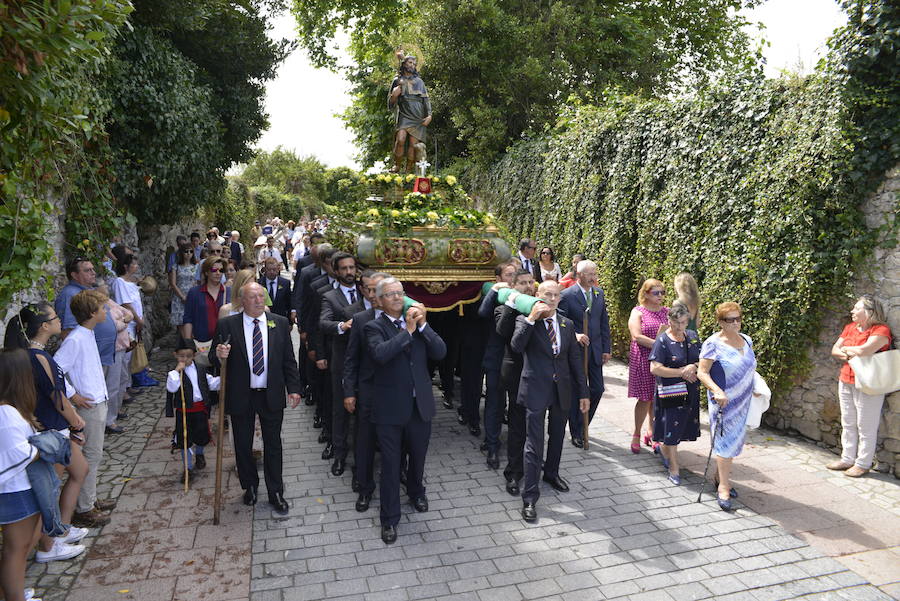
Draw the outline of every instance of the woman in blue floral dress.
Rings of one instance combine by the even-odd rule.
[[[732,509],[731,497],[738,495],[730,485],[730,476],[733,458],[740,454],[744,441],[747,417],[753,393],[756,360],[750,337],[740,333],[742,316],[740,306],[732,301],[716,306],[716,316],[721,330],[704,341],[701,351],[698,373],[699,380],[708,388],[710,419],[710,428],[713,438],[713,448],[717,458],[718,480],[718,503],[722,509],[728,511]]]

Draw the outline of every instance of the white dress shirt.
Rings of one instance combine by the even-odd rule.
[[[555,355],[559,354],[561,341],[559,320],[555,311],[551,317],[543,318],[536,322],[526,318],[526,322],[532,325],[538,325],[538,324],[546,330],[547,328],[547,321],[548,319],[552,320],[556,340],[556,344],[553,349],[554,356]]]
[[[191,384],[192,390],[192,398],[193,402],[199,402],[203,401],[198,381],[198,376],[195,364],[192,363],[184,368],[184,373],[188,378]],[[166,388],[167,392],[174,393],[178,391],[181,385],[181,378],[178,370],[170,370],[167,375]],[[219,390],[220,386],[220,378],[207,374],[207,382],[210,390]]]
[[[268,326],[265,312],[258,318],[259,322],[259,326],[262,338],[263,352],[263,372],[260,376],[253,373],[253,334],[254,326],[253,321],[255,318],[251,317],[245,313],[242,313],[246,348],[250,373],[250,388],[254,389],[267,387],[268,347]]]
[[[95,405],[107,401],[108,395],[105,378],[93,331],[78,324],[63,341],[54,358],[57,363],[78,394],[90,400],[91,404]]]

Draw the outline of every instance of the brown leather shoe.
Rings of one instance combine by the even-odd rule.
[[[72,525],[84,528],[96,528],[104,526],[110,522],[110,518],[95,508],[87,512],[80,513],[76,512],[73,514]]]
[[[94,506],[97,510],[102,511],[110,511],[114,509],[117,505],[117,500],[113,499],[96,499]]]
[[[870,471],[861,467],[854,465],[848,469],[844,473],[844,475],[849,477],[856,478],[860,477],[868,473]]]
[[[837,460],[826,465],[826,468],[830,470],[841,471],[846,470],[854,466],[853,464],[847,463],[841,460]]]

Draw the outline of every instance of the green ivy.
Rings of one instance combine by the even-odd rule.
[[[627,318],[641,281],[651,276],[670,283],[679,271],[688,270],[698,279],[704,299],[702,335],[712,333],[714,304],[728,300],[740,302],[746,314],[744,329],[754,339],[761,371],[776,391],[785,391],[808,367],[807,348],[817,338],[824,311],[844,296],[876,244],[896,243],[898,220],[870,230],[859,207],[900,157],[900,9],[886,1],[845,2],[853,20],[833,38],[831,55],[812,76],[766,80],[757,72],[735,75],[686,99],[650,100],[610,92],[599,106],[570,106],[550,135],[516,144],[491,170],[473,177],[480,198],[516,235],[534,237],[564,257],[581,251],[598,261],[600,284],[606,290],[617,353],[627,354]]]

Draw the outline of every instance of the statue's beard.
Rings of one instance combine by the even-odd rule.
[[[417,76],[417,72],[415,67],[408,67],[404,66],[402,69],[402,73],[405,75],[410,76]]]

